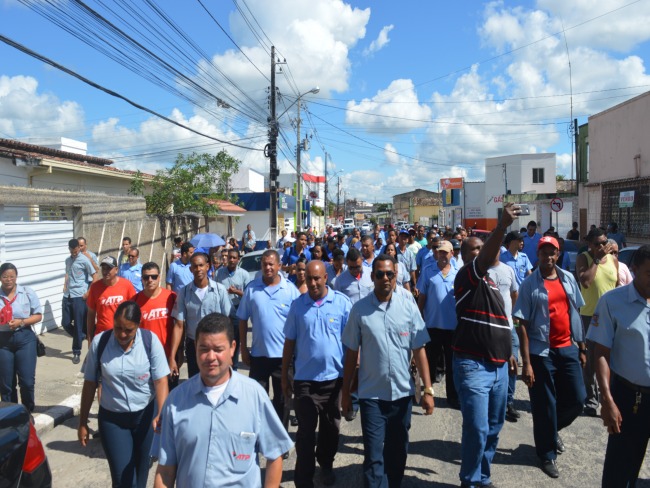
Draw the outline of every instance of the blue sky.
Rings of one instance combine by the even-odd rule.
[[[297,95],[319,85],[320,93],[305,95],[306,108],[301,114],[301,134],[311,136],[311,149],[302,156],[304,171],[322,175],[325,150],[330,154],[330,175],[341,169],[342,185],[349,195],[372,201],[387,201],[391,195],[417,188],[436,190],[439,178],[460,175],[471,181],[482,180],[484,158],[526,152],[557,152],[559,172],[570,177],[571,151],[569,128],[572,113],[582,124],[589,116],[650,89],[648,72],[650,0],[490,2],[393,1],[275,0],[271,9],[267,0],[196,0],[151,2],[180,29],[174,32],[143,0],[106,2],[86,4],[157,55],[174,73],[153,65],[150,58],[134,57],[131,70],[54,24],[52,18],[114,57],[119,44],[88,17],[63,0],[59,12],[39,1],[0,0],[1,34],[142,105],[212,137],[245,147],[224,145],[174,126],[93,88],[0,42],[0,137],[32,141],[47,137],[69,137],[87,142],[90,154],[113,158],[117,167],[153,172],[172,163],[179,150],[218,151],[225,148],[246,165],[265,173],[269,164],[264,155],[270,63],[268,48],[273,43],[286,63],[276,79],[281,93],[278,115],[292,105]],[[294,104],[281,119],[280,171],[292,171],[297,109]],[[41,9],[52,19],[47,19],[25,4]],[[231,108],[215,103],[216,96]],[[171,87],[167,91],[151,79]]]

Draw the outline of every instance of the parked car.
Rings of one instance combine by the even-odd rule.
[[[361,231],[363,232],[367,232],[371,231],[371,224],[368,222],[364,222],[361,226]]]
[[[621,262],[625,263],[629,268],[631,265],[632,258],[635,252],[640,246],[631,246],[623,249],[619,250],[618,259]]]
[[[51,470],[41,442],[37,434],[31,419],[31,415],[23,405],[6,402],[0,402],[0,486],[10,488],[49,488],[52,484]]]
[[[266,250],[260,250],[248,253],[242,256],[239,262],[238,266],[248,272],[251,280],[255,279],[261,270],[261,259],[263,254]],[[281,253],[282,257],[282,251],[278,251]]]

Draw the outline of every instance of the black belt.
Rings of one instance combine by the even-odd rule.
[[[500,362],[491,360],[482,356],[454,351],[453,353],[456,358],[463,359],[474,360],[491,364],[498,366],[505,364],[507,361]]]
[[[646,387],[635,384],[627,380],[618,374],[614,374],[616,382],[619,382],[628,388],[636,392],[639,392],[645,394],[650,394],[650,387]]]

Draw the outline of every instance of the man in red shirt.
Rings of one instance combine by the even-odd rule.
[[[113,328],[113,316],[120,303],[130,300],[136,295],[136,291],[130,281],[126,279],[118,277],[118,266],[117,261],[113,256],[108,256],[101,261],[100,265],[101,269],[102,279],[97,281],[93,282],[89,289],[87,301],[88,310],[87,315],[87,336],[89,343],[89,348],[94,335]]]

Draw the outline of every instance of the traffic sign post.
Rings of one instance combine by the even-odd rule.
[[[554,212],[560,212],[563,208],[563,202],[561,198],[556,197],[552,199],[550,204],[551,208]]]

